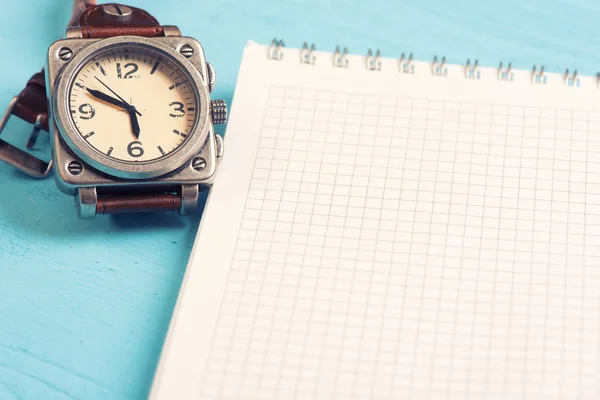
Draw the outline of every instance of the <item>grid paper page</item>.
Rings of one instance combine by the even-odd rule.
[[[204,399],[372,398],[377,399],[597,399],[599,394],[600,286],[600,160],[600,112],[592,111],[598,101],[579,88],[539,87],[523,82],[467,81],[460,77],[400,76],[395,71],[335,70],[327,65],[300,65],[291,50],[281,62],[266,60],[266,47],[251,44],[246,49],[226,141],[227,155],[212,192],[155,382],[153,398]]]

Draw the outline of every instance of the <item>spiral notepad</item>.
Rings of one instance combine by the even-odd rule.
[[[312,47],[289,49],[275,41],[270,47],[249,42],[245,50],[225,141],[226,155],[212,189],[151,392],[154,399],[350,399],[536,399],[561,398],[596,399],[600,394],[600,90],[595,77],[548,73],[541,67],[518,71],[505,62],[496,68],[481,68],[475,60],[453,66],[440,56],[430,62],[416,61],[408,53],[394,60],[369,51],[367,56],[350,55],[346,50],[319,52]]]

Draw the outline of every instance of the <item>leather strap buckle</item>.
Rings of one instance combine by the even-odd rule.
[[[8,143],[0,138],[0,160],[1,160],[15,167],[24,173],[34,178],[45,178],[50,175],[52,168],[52,161],[46,162]],[[41,129],[41,123],[43,119],[43,115],[39,114],[36,118],[35,122],[26,147],[30,149],[35,145]],[[12,115],[19,96],[15,96],[11,101],[4,115],[0,121],[0,136],[6,126]]]

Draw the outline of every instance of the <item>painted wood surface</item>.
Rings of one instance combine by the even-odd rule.
[[[0,164],[0,400],[27,399],[141,399],[147,394],[201,215],[185,218],[159,214],[96,218],[93,222],[77,220],[73,199],[60,194],[51,178],[42,182],[26,178],[9,167]],[[318,50],[334,50],[336,45],[346,45],[352,53],[366,54],[367,48],[381,49],[383,56],[398,57],[402,51],[411,51],[419,60],[431,60],[434,55],[445,55],[450,63],[464,63],[467,58],[478,58],[481,65],[495,66],[501,61],[512,62],[514,67],[530,69],[534,64],[544,64],[549,71],[559,72],[577,67],[579,73],[593,75],[600,70],[600,3],[596,0],[553,1],[400,0],[342,1],[293,0],[199,1],[133,0],[129,4],[145,8],[165,24],[177,24],[185,35],[196,37],[203,43],[208,57],[218,71],[215,97],[231,101],[242,50],[249,38],[267,44],[275,36],[283,38],[288,46],[300,47],[304,41],[315,42]],[[69,16],[70,1],[22,0],[3,2],[0,14],[0,107],[4,107],[23,86],[29,76],[43,65],[47,46],[62,35]],[[30,128],[14,118],[3,137],[13,140]]]

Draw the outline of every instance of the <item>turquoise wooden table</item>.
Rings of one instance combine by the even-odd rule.
[[[0,164],[0,400],[27,399],[142,399],[147,395],[201,214],[187,219],[158,214],[95,218],[94,222],[77,220],[73,199],[60,194],[52,180],[38,181],[26,178],[9,167]],[[381,49],[383,56],[398,57],[402,51],[412,51],[417,59],[431,60],[435,54],[446,56],[449,63],[464,63],[467,58],[478,58],[482,65],[495,66],[501,61],[511,61],[514,67],[530,69],[534,64],[544,64],[549,71],[559,72],[576,67],[582,74],[595,74],[600,68],[600,3],[596,0],[553,1],[407,0],[372,1],[298,0],[195,1],[133,0],[129,4],[147,9],[163,23],[178,25],[184,34],[199,38],[217,71],[216,98],[232,99],[242,49],[249,38],[267,44],[275,36],[284,38],[288,46],[300,47],[304,41],[315,42],[319,50],[334,50],[337,44],[348,46],[352,53],[366,54],[367,48]],[[29,76],[43,65],[47,45],[62,35],[69,16],[70,2],[55,0],[4,1],[0,17],[0,107],[5,107],[13,95],[20,91]],[[29,128],[13,118],[5,135],[12,140]]]

